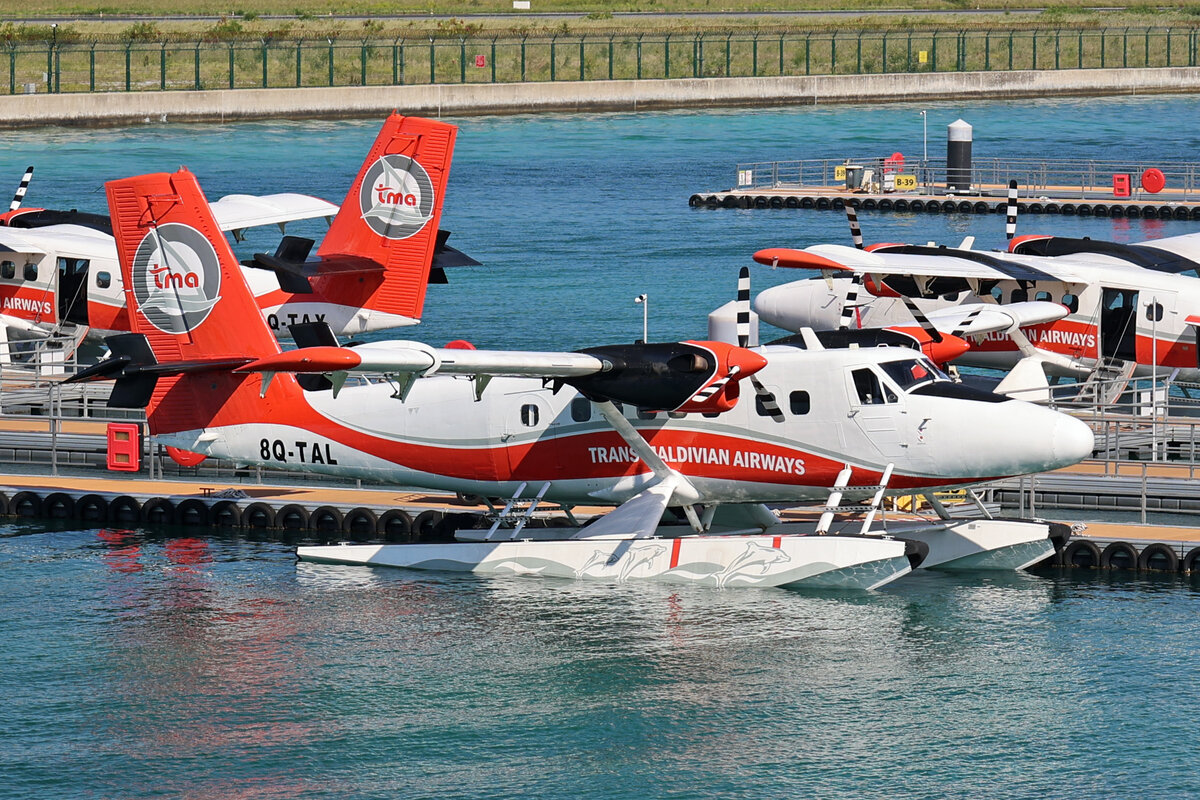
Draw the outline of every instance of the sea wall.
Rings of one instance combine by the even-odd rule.
[[[430,116],[565,111],[625,111],[686,107],[753,106],[858,102],[942,100],[952,98],[995,98],[1200,92],[1200,67],[818,76],[492,84],[463,84],[274,89],[256,89],[78,94],[0,95],[0,127],[117,124],[181,121],[220,121],[267,118],[375,116],[393,110]]]

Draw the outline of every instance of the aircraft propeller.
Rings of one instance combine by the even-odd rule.
[[[22,203],[28,187],[31,181],[34,170],[32,165],[27,168],[17,189],[13,199],[10,204],[9,212],[19,210]]]

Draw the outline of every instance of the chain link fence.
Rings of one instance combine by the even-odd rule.
[[[0,90],[11,94],[445,84],[733,77],[1197,66],[1200,55],[1200,27],[1178,27],[1072,30],[914,31],[760,34],[747,33],[568,35],[516,38],[419,38],[107,43],[10,42],[0,46]]]

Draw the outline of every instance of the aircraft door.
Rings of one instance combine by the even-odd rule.
[[[564,468],[563,459],[559,457],[562,446],[556,435],[560,426],[545,392],[522,392],[506,395],[502,405],[502,455],[498,456],[497,469],[501,476],[508,475],[517,480],[550,480],[561,476]]]
[[[903,393],[897,391],[882,379],[880,374],[868,366],[852,367],[846,374],[846,384],[851,416],[861,434],[878,452],[882,457],[894,463],[901,458],[907,460],[908,446],[906,434],[901,428],[904,406]]]
[[[1103,287],[1102,294],[1100,325],[1100,353],[1102,357],[1124,360],[1136,360],[1137,356],[1136,348],[1137,316],[1139,298],[1137,290]]]
[[[59,257],[57,261],[58,279],[58,311],[60,320],[81,325],[88,325],[87,284],[89,261],[85,259]]]

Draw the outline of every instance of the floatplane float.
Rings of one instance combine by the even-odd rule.
[[[341,347],[327,326],[293,327],[297,349],[283,351],[266,324],[193,175],[184,170],[113,181],[106,186],[134,333],[108,339],[111,356],[76,379],[115,379],[110,406],[145,407],[151,432],[160,442],[201,455],[511,500],[489,530],[458,531],[453,541],[405,544],[303,546],[296,552],[304,560],[470,572],[745,586],[875,588],[924,565],[1019,567],[1052,553],[1058,530],[1045,522],[948,519],[906,526],[902,537],[880,534],[873,511],[887,495],[930,493],[1070,465],[1092,452],[1093,438],[1087,425],[1049,409],[964,387],[947,378],[919,347],[826,347],[812,330],[760,347],[749,346],[749,273],[739,284],[737,344],[715,340],[601,346],[574,352],[499,351],[394,340]],[[616,510],[577,528],[532,530],[513,509],[522,504],[614,505]],[[807,533],[787,528],[765,504],[826,501],[828,515]],[[853,535],[831,533],[832,514],[846,502],[869,500],[866,525]],[[156,290],[151,274],[164,268],[202,276],[187,296]],[[687,524],[662,526],[669,511]],[[351,382],[355,372],[384,378]]]

